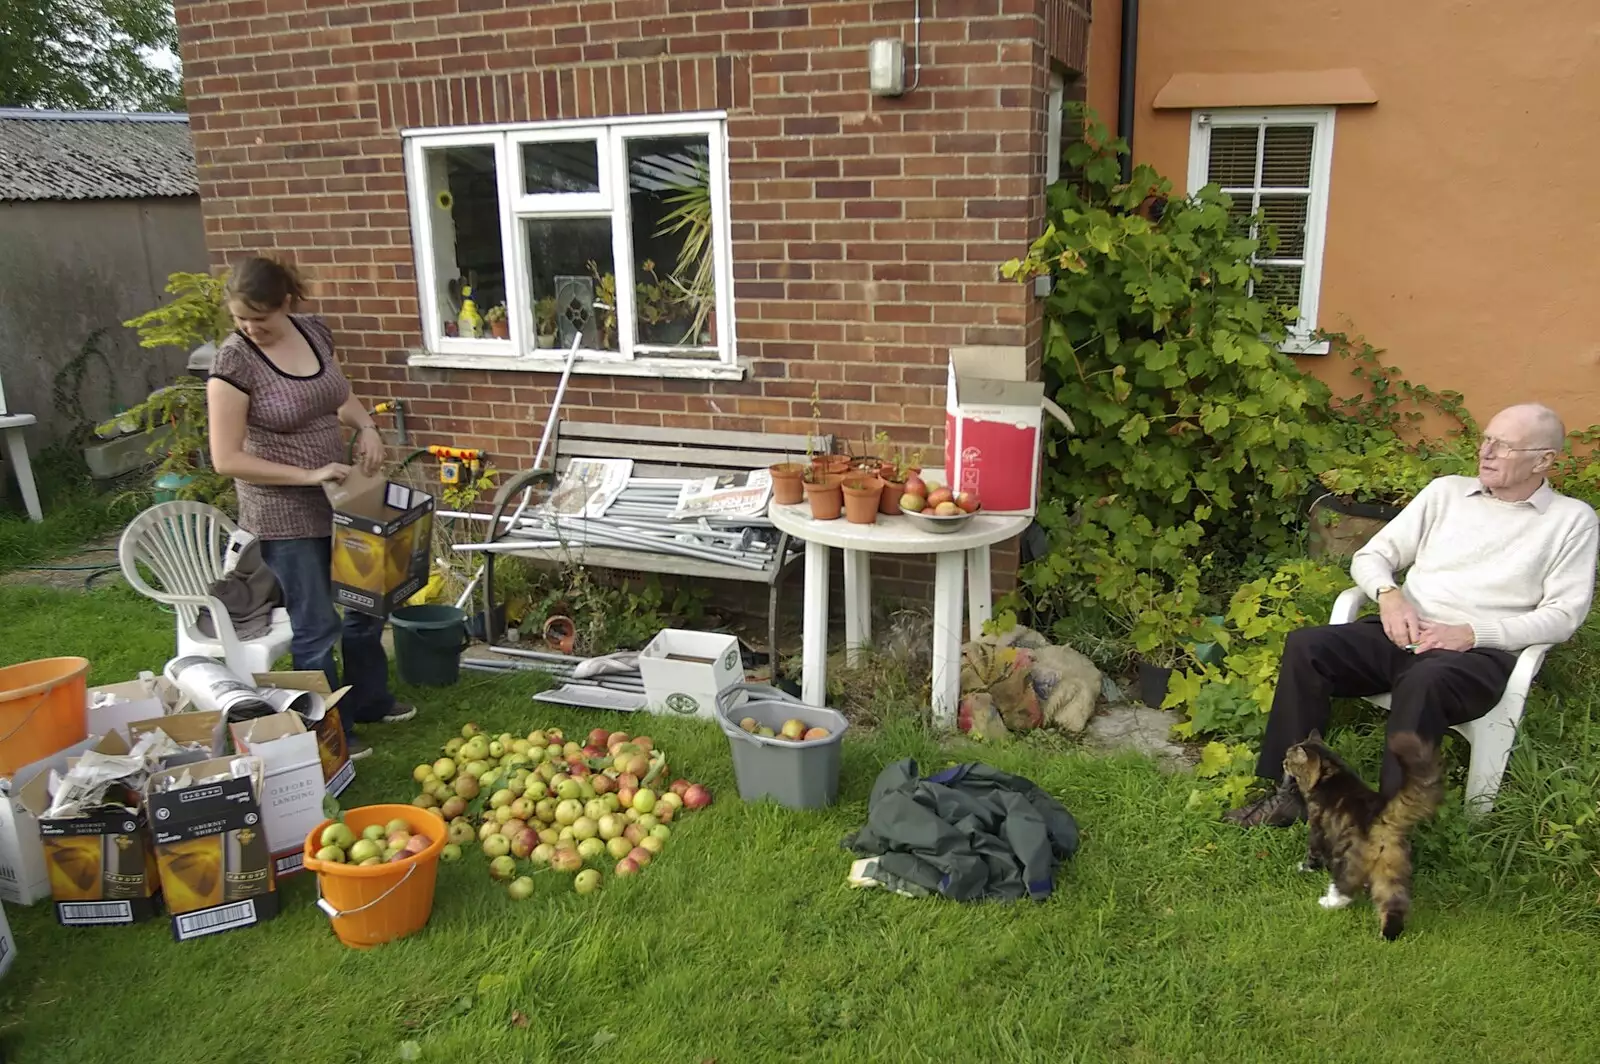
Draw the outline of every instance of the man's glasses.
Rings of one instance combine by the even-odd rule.
[[[1544,452],[1554,450],[1548,447],[1517,447],[1509,445],[1505,441],[1485,436],[1481,442],[1479,450],[1480,455],[1493,458],[1503,458],[1515,453],[1523,453]]]

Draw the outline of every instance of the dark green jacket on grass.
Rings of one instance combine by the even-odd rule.
[[[1030,781],[979,763],[961,764],[921,780],[915,760],[909,758],[886,766],[873,784],[866,826],[843,841],[846,847],[863,856],[877,856],[882,870],[955,900],[1049,898],[1057,866],[1077,852],[1079,837],[1075,820],[1061,804]]]

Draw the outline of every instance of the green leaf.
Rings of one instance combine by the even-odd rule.
[[[421,1059],[422,1049],[421,1044],[414,1040],[407,1040],[399,1043],[398,1048],[398,1056],[401,1061],[413,1062]]]

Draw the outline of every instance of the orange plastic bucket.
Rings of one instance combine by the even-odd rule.
[[[415,933],[427,923],[432,911],[440,853],[446,841],[446,824],[436,813],[409,805],[384,804],[354,808],[344,814],[343,821],[358,837],[369,825],[385,825],[396,818],[406,821],[412,833],[428,835],[431,845],[409,860],[365,867],[316,860],[322,832],[335,821],[325,820],[306,837],[303,866],[317,875],[319,895],[318,905],[329,917],[334,931],[342,943],[353,948],[368,948]]]
[[[89,660],[79,657],[62,657],[32,661],[0,669],[0,777],[11,775],[26,765],[52,756],[87,737],[86,675]]]

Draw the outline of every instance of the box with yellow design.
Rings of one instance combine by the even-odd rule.
[[[341,485],[324,485],[334,510],[331,574],[336,602],[360,612],[385,616],[424,585],[429,575],[434,497],[401,484],[365,476],[354,470]]]
[[[182,941],[258,924],[277,915],[279,905],[272,858],[260,805],[265,785],[265,764],[257,757],[232,757],[202,761],[151,775],[145,791],[163,894],[171,915],[174,939]]]
[[[48,773],[40,773],[26,785],[17,800],[36,818],[57,919],[63,926],[98,926],[136,923],[155,915],[160,886],[147,818],[140,795],[114,782],[101,805],[75,817],[49,817]],[[115,731],[101,739],[93,750],[112,756],[127,755],[129,747]],[[68,758],[69,770],[78,758]]]

